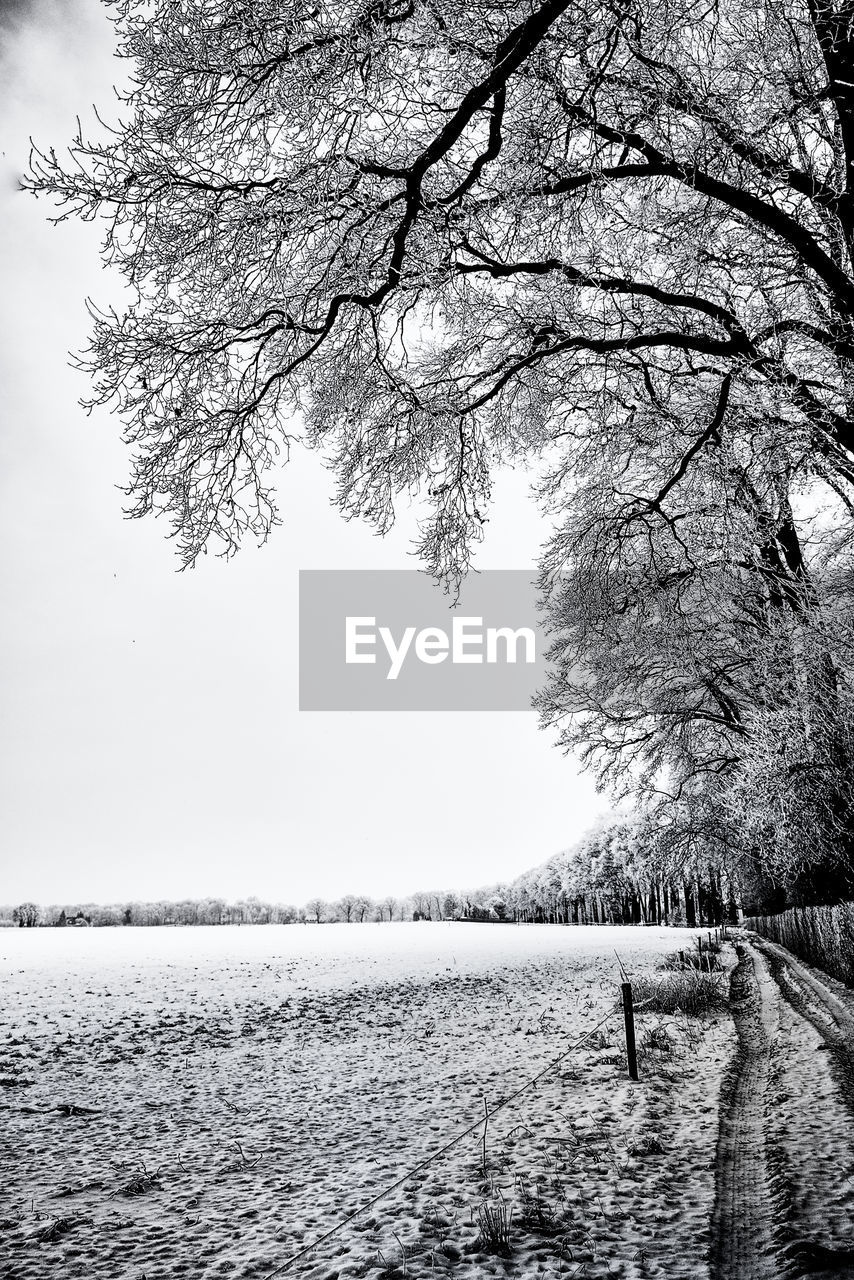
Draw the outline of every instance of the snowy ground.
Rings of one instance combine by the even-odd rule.
[[[721,1078],[736,1041],[728,1015],[703,1023],[641,1014],[642,1079],[637,1085],[625,1078],[615,948],[631,973],[648,971],[691,938],[684,930],[420,924],[196,929],[7,930],[0,932],[0,968],[5,992],[0,1027],[0,1278],[38,1280],[69,1276],[142,1278],[297,1275],[322,1280],[355,1276],[536,1276],[707,1277]],[[484,1114],[597,1026],[596,1033],[488,1123],[484,1169],[482,1126],[306,1254],[304,1248]],[[510,1215],[507,1256],[485,1248],[490,1215]]]

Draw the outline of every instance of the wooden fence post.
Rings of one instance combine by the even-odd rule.
[[[634,1020],[634,1010],[631,983],[627,981],[621,984],[623,1010],[624,1014],[627,1062],[629,1077],[633,1080],[638,1081],[638,1072]]]

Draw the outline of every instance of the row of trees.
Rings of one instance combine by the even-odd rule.
[[[564,924],[658,924],[681,925],[719,924],[725,919],[734,923],[739,912],[741,887],[714,865],[686,862],[682,856],[674,857],[663,834],[649,821],[619,820],[601,825],[584,836],[574,847],[559,853],[516,879],[505,890],[506,909],[518,920]]]

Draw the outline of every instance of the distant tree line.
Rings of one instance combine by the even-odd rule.
[[[612,818],[597,825],[572,846],[511,881],[461,892],[444,889],[416,891],[407,897],[386,896],[379,899],[349,893],[331,902],[316,896],[300,907],[248,897],[232,903],[221,897],[117,904],[59,904],[45,907],[29,902],[13,908],[0,908],[0,923],[27,926],[170,926],[366,922],[467,920],[567,924],[662,924],[695,926],[736,919],[740,903],[768,902],[774,896],[769,886],[746,881],[724,862],[703,857],[703,845],[685,844],[683,828],[663,828],[649,819]]]
[[[492,909],[492,891],[480,890],[463,895],[446,891],[420,892],[408,897],[386,896],[378,900],[365,895],[347,894],[332,902],[315,896],[301,907],[248,897],[232,903],[220,897],[111,904],[85,903],[41,905],[29,901],[15,906],[0,906],[0,925],[24,927],[102,927],[287,924],[344,922],[353,923],[472,918],[499,918]]]

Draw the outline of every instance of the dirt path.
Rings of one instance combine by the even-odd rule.
[[[763,938],[752,936],[750,941],[762,954],[773,977],[784,997],[796,1012],[812,1024],[820,1034],[830,1053],[837,1077],[841,1098],[854,1116],[854,1015],[824,982],[793,955],[782,947]]]
[[[781,947],[752,937],[736,943],[739,959],[731,980],[732,1010],[738,1037],[736,1057],[723,1091],[716,1163],[716,1205],[713,1218],[710,1269],[711,1280],[794,1280],[795,1276],[818,1280],[854,1280],[854,1249],[825,1247],[797,1220],[792,1182],[793,1171],[787,1168],[781,1145],[773,1140],[782,1131],[779,1111],[781,1055],[777,1053],[782,999],[786,1000],[796,1015],[817,1029],[832,1056],[836,1100],[854,1112],[854,1020],[848,1007],[821,980]]]
[[[739,960],[731,979],[732,1010],[738,1037],[736,1058],[722,1092],[720,1125],[716,1161],[716,1203],[713,1217],[710,1267],[712,1280],[776,1280],[780,1273],[775,1261],[776,1246],[774,1205],[770,1187],[766,1147],[766,1103],[771,1067],[771,1055],[776,1019],[773,999],[766,983],[761,983],[757,969],[762,963],[751,946],[738,943]]]
[[[835,1099],[854,1119],[854,1016],[850,1005],[833,990],[830,983],[777,943],[752,935],[750,941],[764,961],[777,990],[796,1016],[812,1026],[823,1041],[835,1086]],[[816,1280],[854,1280],[854,1223],[842,1247],[831,1248],[816,1239],[816,1223],[806,1232],[795,1214],[789,1226],[787,1243],[780,1256],[787,1264],[785,1274]],[[804,1080],[804,1100],[808,1101],[812,1094],[811,1082]],[[840,1166],[836,1181],[844,1180],[845,1174]]]

